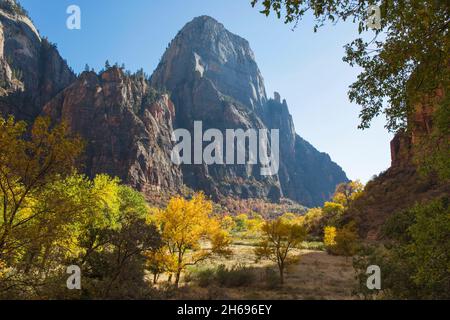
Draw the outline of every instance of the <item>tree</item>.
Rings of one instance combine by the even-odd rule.
[[[86,72],[90,72],[91,69],[89,65],[87,64],[86,63],[84,70]]]
[[[240,214],[234,218],[236,226],[236,230],[240,232],[247,231],[248,229],[248,216],[245,214]]]
[[[65,288],[65,267],[75,264],[83,268],[84,280],[83,295],[94,298],[146,297],[149,289],[144,280],[146,255],[160,249],[161,240],[157,229],[149,218],[149,209],[143,196],[132,188],[121,185],[119,179],[102,174],[92,180],[76,172],[75,163],[83,144],[79,139],[68,134],[65,124],[51,126],[48,118],[38,118],[29,133],[24,122],[15,122],[13,118],[6,119],[0,118],[0,220],[0,296],[24,298],[77,298],[75,293],[69,294]]]
[[[147,252],[155,252],[160,246],[160,235],[154,225],[148,224],[144,220],[133,218],[122,225],[120,229],[116,230],[108,230],[106,235],[107,241],[102,247],[101,250],[97,250],[90,255],[87,261],[87,266],[85,275],[91,283],[96,285],[87,286],[95,289],[89,294],[93,297],[110,298],[132,297],[139,298],[143,298],[139,290],[147,291],[147,285],[144,280],[145,274],[147,256]]]
[[[312,208],[307,211],[305,215],[300,218],[299,219],[301,223],[306,229],[307,234],[310,236],[310,235],[315,236],[317,237],[321,235],[323,231],[324,221],[324,213],[322,209],[323,208]]]
[[[421,97],[430,95],[434,96],[437,88],[448,88],[450,79],[449,73],[448,54],[450,47],[449,29],[450,13],[450,6],[447,1],[421,0],[406,1],[346,0],[300,0],[296,1],[286,0],[251,0],[253,7],[261,2],[263,8],[261,12],[267,15],[274,11],[279,18],[284,15],[285,23],[299,22],[307,12],[311,12],[316,20],[314,32],[327,21],[334,22],[350,19],[358,23],[359,34],[369,30],[367,20],[370,6],[380,4],[381,18],[381,29],[373,31],[376,37],[369,42],[359,38],[346,46],[346,56],[344,60],[352,66],[357,65],[363,69],[357,80],[350,88],[349,96],[351,100],[362,106],[360,128],[368,128],[373,118],[384,112],[387,119],[387,128],[393,131],[406,127],[406,119],[413,109],[413,103]],[[377,39],[382,35],[384,40]]]
[[[266,221],[262,227],[263,239],[255,249],[255,254],[258,260],[263,258],[267,258],[277,263],[280,277],[280,283],[284,284],[284,272],[287,265],[293,261],[293,259],[291,255],[293,250],[300,247],[306,236],[306,231],[302,225],[295,223],[291,223],[285,219],[279,218],[272,221]]]
[[[416,163],[422,174],[427,175],[437,173],[438,177],[445,183],[450,181],[450,157],[447,155],[450,154],[450,126],[450,95],[447,93],[439,106],[434,112],[432,128],[426,139],[420,139],[419,142],[414,145],[414,162]]]
[[[234,220],[230,215],[227,215],[223,217],[221,223],[221,227],[229,232],[231,232],[234,228],[235,230],[236,224]]]
[[[345,208],[342,204],[334,202],[325,202],[322,210],[325,215],[325,218],[329,219],[334,218],[336,218],[333,220],[337,220],[341,217],[345,210]]]
[[[0,168],[0,200],[1,204],[0,233],[0,261],[8,255],[18,251],[23,244],[22,241],[14,241],[14,233],[25,228],[52,211],[48,208],[39,211],[37,199],[47,196],[53,183],[71,174],[78,156],[83,148],[83,144],[79,138],[70,136],[65,123],[50,128],[50,120],[46,118],[37,118],[31,130],[29,139],[26,138],[26,124],[22,122],[15,122],[12,117],[5,119],[0,117]],[[31,243],[33,239],[27,238]]]
[[[146,256],[147,260],[146,268],[153,274],[153,284],[157,284],[160,275],[167,272],[171,274],[176,272],[177,267],[176,264],[176,260],[173,255],[171,255],[165,247],[161,247],[160,249],[147,252]]]
[[[325,247],[329,248],[336,245],[336,239],[337,231],[336,227],[330,226],[328,226],[324,228],[324,238],[323,240]]]
[[[261,228],[264,223],[264,220],[261,215],[260,215],[253,213],[251,217],[251,218],[248,219],[246,223],[247,227],[247,235],[250,236],[257,234],[258,234]]]
[[[337,227],[329,226],[325,227],[324,232],[324,244],[328,252],[335,255],[350,256],[354,255],[356,253],[358,236],[356,231],[356,227],[354,223],[350,223],[339,229],[335,228]]]
[[[111,66],[109,60],[106,60],[105,65],[105,71],[106,71],[111,68]]]
[[[337,186],[335,193],[333,197],[333,202],[343,205],[346,208],[348,208],[351,202],[354,201],[357,197],[361,195],[364,189],[364,185],[358,180],[352,181],[346,183],[342,183]]]
[[[161,211],[157,215],[157,220],[159,224],[163,242],[167,252],[174,260],[175,285],[178,287],[181,274],[188,266],[194,265],[211,257],[215,254],[229,254],[227,248],[230,242],[228,233],[221,228],[219,220],[211,216],[212,212],[212,203],[206,199],[202,193],[197,193],[191,200],[187,200],[181,197],[176,197],[171,199],[166,209]]]

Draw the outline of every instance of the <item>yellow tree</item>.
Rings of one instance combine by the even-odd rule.
[[[327,248],[328,249],[336,245],[336,239],[337,231],[336,227],[332,226],[326,226],[324,229],[324,238],[323,240],[324,244]]]
[[[231,232],[236,226],[236,224],[232,217],[230,215],[226,215],[222,218],[221,223],[221,225],[224,230]]]
[[[48,194],[49,188],[54,182],[62,179],[72,173],[75,162],[83,147],[81,140],[75,137],[70,137],[66,125],[62,124],[51,128],[49,118],[37,118],[28,135],[25,122],[16,122],[12,117],[5,119],[0,117],[0,200],[1,204],[0,223],[0,260],[10,253],[19,249],[13,240],[15,231],[21,230],[49,212],[48,207],[43,210],[33,210],[39,198]]]
[[[168,253],[173,259],[175,278],[175,284],[178,288],[181,274],[188,266],[194,265],[209,258],[215,254],[229,254],[228,247],[230,241],[228,233],[221,226],[219,220],[211,216],[212,212],[212,203],[206,199],[202,193],[197,193],[191,200],[187,200],[181,197],[176,197],[171,199],[166,209],[160,211],[157,215],[157,220],[159,224],[163,242]]]
[[[294,249],[299,248],[306,237],[306,232],[304,227],[297,223],[293,223],[286,219],[280,218],[272,221],[266,221],[262,227],[263,239],[255,249],[255,254],[258,260],[263,258],[267,258],[277,263],[279,271],[281,285],[284,283],[284,272],[287,265],[293,261],[292,252]]]
[[[346,208],[348,208],[349,204],[354,200],[361,194],[364,189],[364,185],[358,180],[354,181],[351,181],[347,183],[343,183],[338,185],[336,188],[335,193],[333,197],[333,202],[338,203],[342,205]]]

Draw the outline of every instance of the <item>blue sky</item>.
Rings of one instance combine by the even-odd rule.
[[[306,19],[293,32],[291,27],[273,17],[266,18],[250,5],[250,0],[137,0],[120,1],[100,0],[20,0],[42,35],[57,44],[61,54],[76,72],[82,71],[86,63],[98,70],[102,68],[105,61],[124,63],[132,72],[142,67],[149,75],[153,72],[169,42],[187,22],[200,15],[210,15],[225,25],[227,29],[249,40],[264,78],[268,95],[272,96],[274,91],[278,91],[287,100],[298,133],[321,151],[329,153],[333,160],[343,167],[350,179],[360,179],[365,182],[372,176],[389,167],[390,161],[389,141],[393,138],[384,128],[384,118],[377,119],[370,130],[357,130],[359,107],[350,103],[347,97],[348,86],[355,80],[360,70],[351,67],[341,60],[344,55],[343,46],[357,36],[356,27],[350,23],[327,26],[314,33],[312,20]],[[70,30],[66,29],[67,7],[73,4],[80,6],[82,17],[81,30]]]

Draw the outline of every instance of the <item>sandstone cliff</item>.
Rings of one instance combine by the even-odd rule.
[[[0,112],[7,114],[14,114],[17,118],[32,121],[42,110],[43,105],[73,81],[75,76],[66,63],[60,56],[55,46],[49,43],[46,39],[42,39],[31,21],[17,4],[11,0],[1,0],[0,5]]]
[[[280,170],[278,175],[271,177],[259,176],[259,166],[217,166],[191,165],[182,167],[186,182],[190,187],[202,189],[216,197],[231,195],[242,197],[267,197],[274,201],[278,200],[280,196],[286,196],[308,206],[320,205],[331,196],[337,184],[347,181],[346,175],[339,166],[332,162],[328,155],[321,153],[297,135],[286,102],[281,102],[278,93],[276,99],[267,99],[264,82],[248,42],[244,39],[227,31],[224,26],[209,16],[203,16],[194,19],[181,30],[169,46],[151,79],[152,85],[170,92],[176,108],[176,127],[192,130],[194,121],[202,120],[205,130],[211,128],[223,130],[227,128],[233,129],[264,128],[280,130]]]
[[[170,159],[172,124],[174,113],[174,107],[168,96],[157,92],[148,86],[147,80],[143,77],[138,75],[127,76],[121,69],[114,67],[98,75],[93,72],[85,72],[72,84],[48,103],[44,108],[44,112],[57,121],[65,120],[73,132],[79,133],[87,143],[85,155],[85,171],[91,176],[100,173],[104,173],[121,178],[125,182],[142,191],[159,190],[168,190],[177,191],[182,185],[181,172],[177,166],[173,165]]]

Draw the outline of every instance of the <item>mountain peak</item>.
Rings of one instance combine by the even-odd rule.
[[[194,19],[189,22],[181,29],[180,33],[183,33],[191,31],[195,31],[201,33],[207,31],[215,30],[218,31],[226,31],[224,25],[212,17],[207,15],[203,15],[201,16],[195,17]]]
[[[214,18],[210,16],[206,15],[202,15],[197,17],[196,17],[189,23],[198,24],[203,24],[207,23],[216,24],[222,26],[224,26]]]
[[[0,0],[0,10],[2,10],[7,13],[13,15],[24,16],[28,17],[28,14],[24,8],[22,7],[20,3],[14,0]]]
[[[211,45],[215,45],[224,47],[228,47],[232,46],[237,47],[242,47],[254,61],[254,55],[247,40],[227,30],[224,25],[211,16],[203,15],[194,18],[183,27],[178,34],[175,40],[189,42],[193,44],[191,45],[199,44],[204,47],[210,47]]]
[[[152,78],[152,83],[157,87],[162,86],[170,90],[187,81],[194,81],[196,74],[210,82],[221,95],[229,97],[252,109],[261,108],[267,99],[264,86],[264,82],[257,65],[248,41],[230,32],[220,22],[209,16],[198,16],[184,26],[169,46]]]

